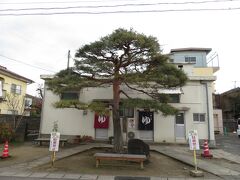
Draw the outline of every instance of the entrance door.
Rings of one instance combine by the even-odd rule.
[[[175,138],[178,139],[185,139],[186,135],[185,134],[185,126],[184,113],[180,113],[176,115],[175,126]]]

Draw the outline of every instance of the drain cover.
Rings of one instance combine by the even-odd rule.
[[[150,177],[135,177],[121,176],[115,176],[114,180],[150,180]]]

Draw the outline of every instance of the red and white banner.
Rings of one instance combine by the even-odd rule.
[[[198,135],[197,130],[190,130],[188,135],[189,139],[189,144],[190,150],[200,150],[199,143]]]
[[[105,128],[105,129],[109,128],[109,116],[103,115],[99,115],[96,113],[95,113],[94,128]]]
[[[59,149],[60,134],[59,132],[51,132],[50,142],[49,147],[49,151],[58,151]]]

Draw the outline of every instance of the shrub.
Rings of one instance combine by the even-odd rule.
[[[7,141],[5,140],[11,141],[14,135],[14,133],[12,127],[11,128],[10,124],[6,123],[0,123],[0,141],[2,142]]]
[[[93,140],[93,138],[91,136],[83,135],[81,139],[82,142],[92,142]]]
[[[90,136],[86,135],[80,136],[82,135],[77,135],[74,140],[74,143],[87,142],[93,142],[93,138]]]

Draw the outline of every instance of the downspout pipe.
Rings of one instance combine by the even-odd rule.
[[[207,82],[200,81],[201,84],[205,85],[206,97],[207,112],[208,127],[208,141],[210,141],[210,123],[209,108],[209,101],[208,90],[208,86]]]

